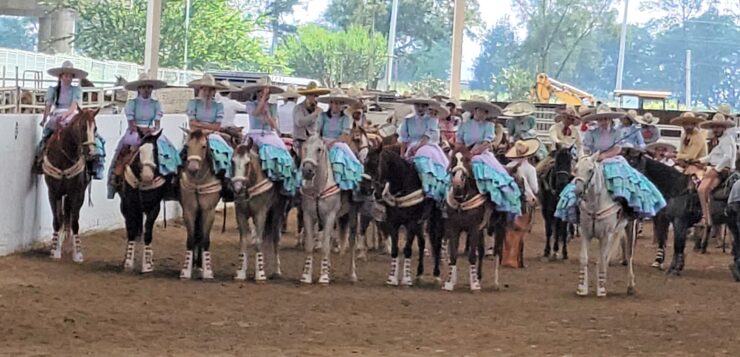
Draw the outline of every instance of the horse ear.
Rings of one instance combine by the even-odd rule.
[[[99,107],[97,108],[96,108],[92,111],[92,115],[93,117],[98,116],[96,115],[100,112],[101,108]]]

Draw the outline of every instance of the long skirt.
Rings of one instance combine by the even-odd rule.
[[[480,193],[488,195],[491,200],[495,205],[497,211],[510,213],[519,216],[521,213],[521,192],[516,182],[490,151],[486,151],[473,157],[472,162],[473,175]]]
[[[282,181],[282,185],[284,193],[293,196],[298,190],[300,183],[300,173],[288,149],[280,137],[275,132],[250,132],[248,135],[258,147],[262,168],[270,181],[277,182]]]
[[[666,202],[657,187],[638,171],[628,164],[623,157],[619,156],[602,161],[606,189],[613,199],[623,199],[627,204],[639,217],[644,218],[654,217],[660,210],[666,206]],[[575,183],[571,182],[562,190],[556,209],[555,216],[573,224],[578,222],[578,202],[575,192]]]
[[[433,199],[438,202],[442,202],[445,198],[450,185],[450,176],[448,172],[449,164],[449,160],[440,147],[436,144],[427,144],[418,149],[413,159],[416,171],[420,177],[422,184],[422,188],[426,196]]]
[[[333,145],[329,151],[329,156],[335,181],[341,190],[346,190],[353,191],[358,188],[364,172],[364,167],[346,143],[337,141]]]

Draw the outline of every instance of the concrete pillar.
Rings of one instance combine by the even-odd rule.
[[[51,34],[53,38],[52,48],[55,53],[71,53],[72,48],[71,43],[75,29],[75,16],[72,11],[65,9],[60,9],[52,13]]]
[[[463,43],[464,26],[465,16],[465,0],[455,0],[454,5],[454,13],[452,41],[451,75],[450,90],[450,98],[459,99],[461,90],[460,86],[461,78],[462,51]]]
[[[51,16],[47,16],[39,17],[38,44],[38,51],[44,53],[51,53]]]
[[[162,7],[162,0],[148,0],[146,34],[145,50],[144,67],[150,78],[158,78],[158,60],[160,45],[161,5]]]

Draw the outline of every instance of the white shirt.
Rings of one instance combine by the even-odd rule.
[[[296,102],[292,101],[288,101],[278,107],[277,113],[278,119],[278,127],[280,132],[288,134],[293,132],[293,114]]]
[[[232,99],[228,97],[223,96],[219,93],[215,93],[215,100],[223,104],[224,110],[224,116],[220,126],[225,127],[235,127],[235,118],[237,111],[245,112],[245,104]]]
[[[725,132],[719,139],[718,144],[711,151],[708,156],[700,159],[701,163],[708,163],[718,171],[728,168],[731,172],[735,170],[735,164],[737,153],[735,142],[735,128],[728,128]]]
[[[536,170],[534,166],[532,166],[526,158],[524,159],[514,159],[505,166],[508,168],[513,168],[514,166],[519,165],[514,175],[522,178],[524,183],[525,195],[528,201],[536,200],[539,189]]]

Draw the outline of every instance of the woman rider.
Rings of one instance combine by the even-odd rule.
[[[607,106],[602,104],[597,108],[596,113],[584,116],[582,120],[586,122],[595,121],[599,124],[596,129],[590,130],[584,135],[583,142],[585,154],[599,153],[598,161],[602,162],[606,188],[613,199],[621,201],[626,208],[641,218],[648,218],[654,216],[667,204],[659,190],[642,174],[630,166],[620,154],[623,137],[621,132],[613,126],[613,119],[620,119],[627,114],[614,112]],[[562,190],[556,210],[555,216],[571,223],[577,223],[577,198],[574,191],[575,183],[571,183]]]
[[[34,161],[33,172],[37,174],[42,174],[41,165],[43,158],[47,140],[59,125],[67,125],[72,118],[79,112],[82,95],[82,91],[81,87],[72,85],[73,79],[83,80],[87,77],[88,73],[83,70],[75,68],[71,61],[64,61],[61,67],[50,69],[46,72],[50,75],[58,78],[57,85],[49,87],[46,94],[43,118],[40,124],[44,129],[42,134],[42,138],[37,148],[35,160]],[[96,140],[97,154],[93,165],[94,171],[94,179],[102,179],[105,154],[104,146],[105,142],[97,133],[95,134]]]
[[[108,198],[112,200],[121,181],[123,167],[119,164],[118,160],[126,155],[120,156],[123,151],[129,152],[139,146],[141,141],[140,133],[144,135],[148,135],[160,130],[160,122],[163,115],[162,107],[158,100],[151,98],[152,91],[167,87],[166,82],[154,79],[150,79],[147,73],[142,73],[137,81],[128,82],[124,87],[127,91],[137,91],[137,97],[127,102],[124,111],[128,124],[128,128],[120,140],[116,149],[109,172],[109,183]],[[159,158],[160,173],[164,176],[175,174],[180,163],[180,158],[174,145],[162,133],[157,141]]]
[[[489,120],[502,115],[502,108],[486,101],[473,100],[465,102],[462,106],[464,110],[471,113],[471,119],[463,122],[457,133],[456,144],[456,151],[461,152],[472,161],[472,171],[478,190],[482,194],[488,195],[490,200],[495,204],[497,211],[510,213],[517,216],[521,214],[521,192],[517,184],[507,171],[490,151],[491,143],[495,137],[495,125]]]
[[[350,139],[350,134],[352,127],[353,119],[345,114],[344,107],[347,105],[352,106],[358,103],[356,100],[346,95],[340,90],[335,90],[328,95],[317,98],[319,103],[328,103],[330,108],[319,115],[317,131],[324,141],[329,151],[329,157],[334,175],[334,179],[341,190],[356,191],[362,178],[364,172],[364,168],[362,164],[351,150],[347,144]]]
[[[448,172],[449,160],[439,145],[440,138],[438,122],[438,118],[429,115],[429,107],[439,108],[439,103],[433,99],[417,97],[400,101],[402,103],[414,105],[414,112],[405,118],[398,130],[401,153],[406,159],[413,160],[416,170],[420,177],[424,194],[438,202],[444,202],[450,181]]]
[[[249,116],[249,130],[245,140],[249,138],[258,149],[262,168],[270,180],[274,182],[282,181],[282,189],[283,193],[291,196],[295,195],[300,184],[299,179],[299,172],[288,148],[278,134],[277,120],[271,111],[269,102],[271,94],[279,94],[285,92],[281,88],[273,85],[268,77],[258,79],[257,83],[245,86],[243,90],[250,98],[246,106],[246,111]]]

